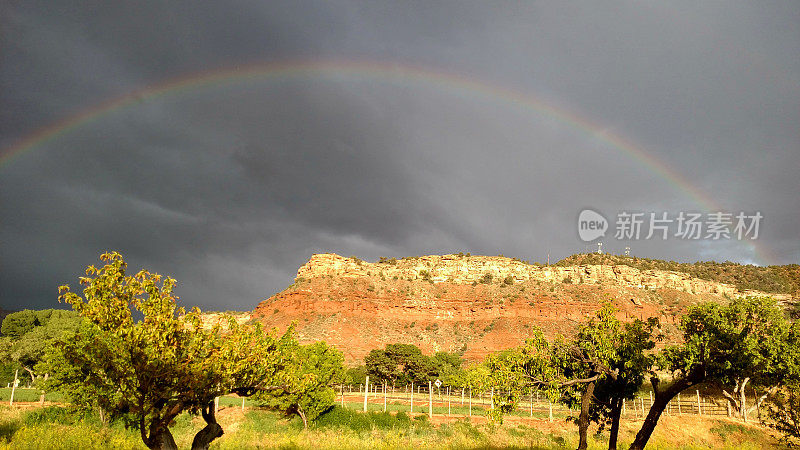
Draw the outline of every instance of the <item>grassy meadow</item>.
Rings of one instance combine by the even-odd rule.
[[[577,446],[577,427],[566,418],[567,414],[560,411],[550,423],[546,415],[536,411],[533,418],[521,413],[506,418],[502,426],[489,423],[477,407],[473,407],[473,418],[464,417],[465,412],[461,407],[452,409],[452,416],[446,416],[447,408],[435,408],[433,419],[416,410],[412,416],[408,411],[408,405],[390,404],[384,413],[383,405],[371,404],[369,413],[361,413],[362,403],[339,404],[315,420],[306,431],[298,417],[288,418],[277,413],[259,408],[246,400],[244,410],[240,398],[222,397],[219,403],[218,419],[226,434],[212,443],[214,449],[270,448],[283,449],[392,449],[415,448],[419,449],[464,448],[552,449],[573,448]],[[144,449],[138,431],[125,429],[121,423],[103,424],[96,414],[82,412],[66,405],[29,403],[11,407],[5,401],[0,408],[0,449]],[[767,429],[726,419],[691,416],[672,416],[662,418],[648,447],[654,449],[706,449],[710,448],[743,449],[782,448]],[[189,448],[194,434],[204,426],[202,419],[184,413],[175,422],[172,431],[180,448]],[[627,419],[622,425],[620,448],[627,448],[641,421]],[[590,448],[604,450],[607,446],[607,432],[597,435],[594,428],[590,434]]]

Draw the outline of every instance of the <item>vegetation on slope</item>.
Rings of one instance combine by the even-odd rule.
[[[756,290],[769,293],[785,293],[797,295],[800,291],[800,265],[795,264],[780,266],[767,266],[763,267],[736,263],[727,261],[722,263],[711,261],[688,263],[610,254],[589,253],[572,255],[556,263],[557,266],[592,265],[626,265],[641,270],[659,270],[683,272],[700,279],[735,285],[739,290]]]

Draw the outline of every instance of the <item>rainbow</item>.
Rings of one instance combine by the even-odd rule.
[[[577,113],[553,105],[530,93],[481,81],[458,74],[405,64],[368,61],[356,61],[293,60],[287,61],[244,65],[191,74],[146,87],[92,106],[35,131],[0,153],[0,168],[6,166],[15,158],[118,109],[149,99],[165,95],[173,95],[210,86],[251,80],[284,79],[307,76],[335,75],[350,77],[354,79],[375,79],[403,85],[415,83],[455,91],[463,91],[528,110],[557,120],[610,147],[623,152],[660,177],[691,199],[702,209],[708,212],[725,210],[717,202],[664,162],[632,141],[607,130],[601,125]],[[763,261],[770,262],[775,260],[768,251],[750,241],[753,250]]]

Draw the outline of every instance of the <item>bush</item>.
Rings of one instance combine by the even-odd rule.
[[[27,412],[23,415],[22,420],[25,425],[55,424],[72,425],[85,421],[89,423],[100,424],[99,418],[94,412],[72,407],[49,406],[47,407],[34,409]]]
[[[404,412],[400,412],[395,415],[385,412],[374,412],[362,413],[338,406],[334,407],[317,417],[314,422],[318,428],[348,428],[357,432],[366,432],[376,429],[382,429],[387,430],[408,428],[411,423],[411,419]]]

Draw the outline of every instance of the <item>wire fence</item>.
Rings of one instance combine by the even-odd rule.
[[[339,386],[337,401],[343,406],[366,411],[402,411],[435,415],[471,416],[476,415],[484,415],[485,411],[493,408],[493,396],[503,393],[499,391],[470,389],[452,386],[418,385],[393,386],[381,383],[369,383],[366,388],[364,384]],[[663,415],[731,416],[730,406],[726,399],[695,390],[685,391],[671,400],[664,411]],[[542,392],[532,390],[522,397],[511,414],[516,416],[545,417],[552,421],[554,417],[562,417],[574,411],[559,403],[552,403]],[[623,400],[622,418],[630,419],[644,419],[653,403],[653,392],[639,394],[635,398]]]

